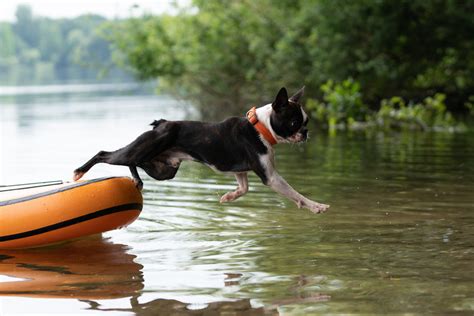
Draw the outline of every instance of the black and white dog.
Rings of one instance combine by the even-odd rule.
[[[315,213],[323,212],[330,206],[312,201],[296,191],[278,174],[275,168],[273,145],[277,143],[296,143],[306,141],[308,132],[307,127],[308,117],[299,103],[304,91],[304,87],[289,99],[285,88],[281,88],[273,103],[249,111],[246,117],[231,117],[219,123],[210,123],[195,121],[169,121],[162,119],[152,123],[153,129],[144,133],[127,146],[112,152],[101,151],[82,166],[74,171],[74,181],[79,180],[90,168],[99,163],[128,166],[139,189],[143,186],[136,167],[143,169],[148,175],[157,180],[165,180],[173,178],[183,160],[191,160],[203,163],[218,171],[235,174],[238,185],[237,189],[222,196],[220,203],[232,201],[247,193],[248,189],[247,171],[253,171],[267,185],[280,194],[294,201],[299,208],[304,207]]]

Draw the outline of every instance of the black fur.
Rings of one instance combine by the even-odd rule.
[[[194,121],[173,121],[159,120],[152,123],[153,129],[142,134],[134,141],[125,147],[113,152],[101,151],[82,166],[75,170],[76,173],[84,173],[97,163],[107,163],[115,165],[124,165],[129,166],[133,176],[140,184],[142,183],[135,168],[140,167],[153,178],[159,180],[173,179],[180,165],[174,167],[169,160],[176,153],[187,154],[195,160],[214,167],[218,170],[224,172],[234,172],[254,171],[266,184],[267,180],[265,172],[260,164],[258,156],[266,153],[267,149],[259,137],[257,132],[246,118],[233,117],[219,123],[209,123]]]
[[[112,152],[101,151],[82,166],[75,170],[75,179],[77,180],[92,167],[98,163],[129,166],[133,177],[140,188],[143,184],[138,174],[137,167],[141,168],[151,177],[158,180],[172,179],[177,173],[181,160],[190,158],[215,168],[219,171],[237,173],[253,171],[260,177],[263,183],[268,184],[268,175],[260,159],[261,156],[267,154],[268,150],[253,126],[246,118],[238,117],[231,117],[219,123],[210,123],[195,121],[169,121],[162,119],[152,122],[153,129],[144,133],[127,146]],[[299,132],[306,138],[307,133],[301,107],[298,102],[304,91],[304,87],[289,99],[286,89],[282,87],[272,105],[273,110],[270,119],[273,131],[282,138],[287,138]]]
[[[271,124],[274,131],[280,136],[284,138],[288,138],[298,132],[303,126],[303,115],[301,110],[301,106],[297,103],[299,99],[304,91],[304,87],[289,99],[285,88],[281,88],[275,100],[272,104],[274,110],[270,118]],[[303,133],[307,134],[307,131]]]

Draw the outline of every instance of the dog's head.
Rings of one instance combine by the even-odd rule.
[[[279,137],[285,141],[292,143],[296,143],[306,141],[308,134],[308,130],[306,126],[308,122],[308,117],[299,102],[304,93],[304,87],[289,98],[285,87],[281,88],[272,104],[272,112],[270,118],[270,123],[273,130]]]

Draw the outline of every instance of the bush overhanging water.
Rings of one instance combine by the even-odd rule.
[[[322,102],[315,99],[309,99],[306,106],[309,112],[322,126],[331,130],[340,129],[378,128],[386,130],[393,129],[404,129],[430,131],[464,131],[466,128],[464,124],[455,119],[453,115],[448,111],[445,103],[446,95],[438,92],[433,96],[426,97],[422,102],[405,101],[402,97],[396,96],[386,99],[381,99],[379,110],[372,110],[364,103],[359,83],[350,78],[339,83],[329,80],[320,87],[323,94]],[[471,113],[473,108],[472,102],[466,104]]]

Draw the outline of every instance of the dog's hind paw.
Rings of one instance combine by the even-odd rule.
[[[86,173],[78,170],[75,170],[73,176],[73,181],[77,181],[82,178],[82,176]]]
[[[144,190],[143,189],[143,182],[141,180],[137,179],[133,179],[133,181],[135,184],[136,188],[140,191]]]

